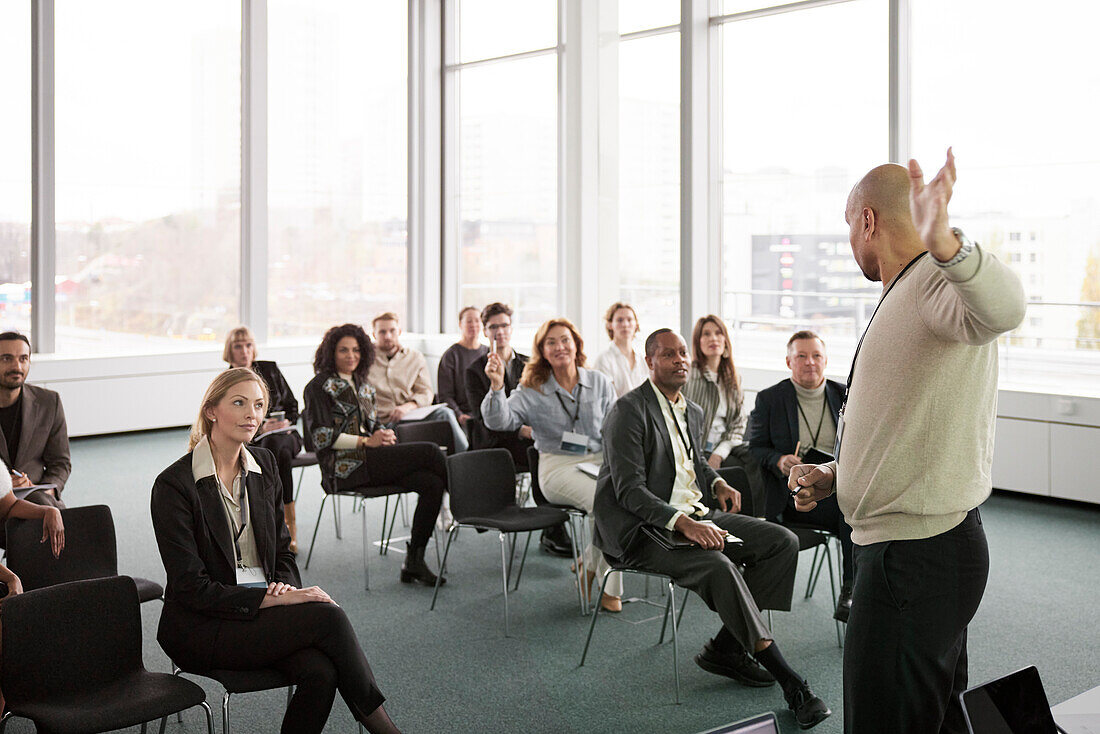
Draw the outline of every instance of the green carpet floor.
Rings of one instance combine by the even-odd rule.
[[[496,535],[463,531],[451,552],[447,583],[434,613],[428,610],[432,590],[398,583],[402,553],[370,554],[371,591],[363,591],[361,521],[347,500],[342,505],[343,540],[336,540],[330,502],[326,506],[310,568],[303,571],[304,582],[321,586],[343,606],[355,626],[395,720],[405,732],[696,732],[763,711],[777,711],[784,732],[798,731],[778,689],[749,689],[699,670],[691,658],[718,627],[718,618],[693,596],[680,631],[681,705],[674,705],[671,643],[657,646],[662,610],[643,603],[628,604],[622,615],[601,616],[585,667],[578,667],[589,620],[580,616],[567,561],[539,553],[534,541],[519,591],[511,595],[511,638],[504,638],[499,545]],[[988,590],[969,634],[971,682],[984,681],[1028,664],[1038,665],[1052,705],[1100,683],[1096,611],[1100,606],[1100,508],[998,493],[982,507],[992,564]],[[72,447],[74,471],[64,496],[70,506],[104,503],[112,507],[118,536],[120,572],[164,581],[149,518],[148,497],[154,476],[186,450],[186,432],[174,430],[76,440]],[[813,730],[822,734],[842,732],[841,651],[836,644],[827,576],[809,601],[802,599],[811,553],[801,555],[794,610],[774,615],[774,633],[786,657],[833,709],[835,715]],[[233,732],[278,732],[285,692],[249,694],[233,699]],[[318,471],[306,469],[298,511],[302,565],[321,500]],[[161,605],[154,601],[143,606],[145,664],[149,669],[165,671],[170,664],[154,639]],[[356,732],[356,725],[338,696],[326,732]],[[168,734],[206,731],[197,709],[168,724]],[[367,503],[370,541],[378,541],[383,499]],[[202,680],[216,714],[222,697],[217,685]],[[641,578],[627,578],[627,596],[641,596],[646,588]],[[32,731],[27,722],[16,721],[8,731]],[[650,584],[651,600],[664,603],[656,584]],[[407,535],[399,518],[395,535]]]

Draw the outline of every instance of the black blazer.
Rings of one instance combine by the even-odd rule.
[[[236,586],[235,550],[216,482],[212,476],[195,483],[191,469],[192,454],[187,453],[157,476],[152,489],[151,510],[153,526],[167,578],[164,607],[157,636],[165,650],[175,659],[197,659],[187,653],[195,642],[207,639],[210,631],[198,628],[217,626],[220,619],[247,620],[257,615],[267,590]],[[274,456],[265,449],[250,445],[249,450],[262,470],[260,474],[250,472],[246,478],[250,520],[266,578],[300,587],[301,579],[294,557],[289,548],[290,536],[283,517],[281,484]]]
[[[487,353],[473,362],[467,369],[464,375],[466,396],[471,405],[471,420],[466,423],[471,442],[471,448],[487,448],[501,446],[501,439],[518,437],[517,431],[493,431],[485,426],[481,416],[481,404],[491,388],[491,382],[485,373],[488,357]],[[528,358],[513,349],[513,358],[505,365],[504,380],[504,388],[506,396],[511,394],[519,383]]]
[[[778,468],[777,464],[782,455],[793,454],[799,439],[799,420],[797,406],[797,394],[790,378],[757,393],[755,406],[749,418],[745,439],[749,446],[750,451],[762,467],[765,484],[765,518],[776,522],[786,507],[788,498],[787,479]],[[835,424],[843,402],[845,385],[828,379],[825,386],[826,401]],[[830,454],[831,448],[820,448]]]
[[[665,527],[676,512],[669,503],[675,478],[674,452],[671,437],[659,402],[649,380],[617,399],[605,419],[602,428],[604,462],[598,477],[594,502],[595,529],[593,539],[595,545],[613,557],[622,557],[643,523]],[[707,464],[701,448],[703,409],[688,400],[686,413],[690,443],[693,448],[696,480],[705,504],[717,510],[711,487],[719,475]]]

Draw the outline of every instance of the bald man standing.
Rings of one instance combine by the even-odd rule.
[[[996,337],[1020,324],[1026,307],[1019,278],[949,223],[947,209],[956,177],[954,155],[949,148],[945,165],[926,186],[918,162],[875,167],[851,190],[845,213],[853,255],[867,279],[884,283],[883,294],[856,351],[837,430],[837,460],[826,465],[796,465],[788,478],[797,509],[807,511],[835,490],[840,507],[853,530],[855,578],[844,656],[845,731],[851,734],[967,732],[957,695],[967,687],[967,628],[980,603],[989,571],[988,549],[978,507],[989,496],[998,372]]]

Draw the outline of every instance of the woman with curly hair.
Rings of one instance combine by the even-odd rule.
[[[446,487],[446,468],[443,455],[435,443],[413,442],[398,445],[394,431],[385,428],[376,418],[375,389],[366,379],[374,357],[374,345],[360,325],[346,324],[328,329],[315,354],[314,365],[315,376],[306,386],[304,392],[304,420],[324,477],[334,490],[351,490],[370,497],[372,487],[397,485],[419,494],[406,557],[400,576],[402,582],[434,586],[437,578],[424,561],[424,551],[431,537]]]

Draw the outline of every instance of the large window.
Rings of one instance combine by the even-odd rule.
[[[7,2],[0,5],[0,99],[5,110],[0,115],[0,331],[13,330],[29,333],[30,323],[31,145],[31,30],[29,2]]]
[[[213,0],[166,4],[136,0],[56,1],[56,345],[59,353],[125,352],[170,349],[181,340],[219,341],[238,318],[240,259],[240,78],[241,14],[239,5]]]
[[[675,31],[620,40],[618,66],[618,158],[619,162],[618,191],[619,275],[620,298],[635,305],[644,334],[654,328],[679,324],[680,289],[680,33]],[[621,2],[619,28],[634,31],[647,22],[665,25],[679,23],[678,4],[666,2],[662,4]]]
[[[888,151],[887,2],[860,0],[719,25],[722,158],[721,196],[723,315],[734,327],[734,351],[736,358],[773,367],[782,364],[783,346],[791,332],[811,325],[830,342],[836,367],[847,350],[835,345],[854,341],[880,289],[865,280],[852,259],[844,217],[847,193],[869,168],[886,161]]]
[[[515,311],[516,328],[535,326],[557,311],[558,185],[558,132],[557,4],[551,0],[521,3],[499,0],[461,0],[457,5],[456,55],[463,63],[451,67],[457,151],[451,151],[453,230],[449,233],[457,247],[458,295],[460,304],[481,307],[492,301],[507,301]],[[550,49],[539,55],[489,60],[492,56]]]
[[[365,3],[354,0],[319,3],[303,0],[274,0],[268,5],[269,123],[269,258],[268,271],[269,335],[274,338],[285,336],[318,337],[330,326],[346,322],[367,322],[380,311],[405,312],[407,233],[407,10],[400,2]]]
[[[1100,389],[1100,273],[1100,182],[1100,71],[1092,32],[1100,20],[1100,10],[1091,4],[1057,0],[1042,5],[1042,22],[1036,22],[1036,7],[925,0],[913,5],[913,72],[912,129],[914,153],[926,170],[940,166],[946,147],[953,144],[960,173],[951,204],[953,221],[1018,273],[1030,302],[1024,324],[1002,339],[1002,385],[1098,393]]]

